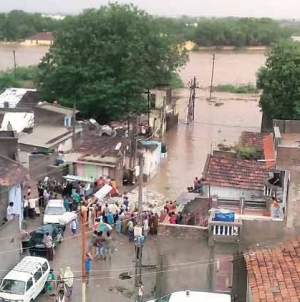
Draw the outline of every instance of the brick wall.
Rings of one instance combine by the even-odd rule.
[[[4,253],[0,258],[0,266],[1,268],[0,273],[0,277],[4,277],[8,271],[14,267],[20,259],[20,252],[19,229],[19,221],[17,217],[15,219],[6,223],[2,226],[0,228],[1,248],[1,252],[6,252],[4,257]]]

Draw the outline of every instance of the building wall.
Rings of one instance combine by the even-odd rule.
[[[281,133],[300,133],[300,121],[298,120],[275,120],[277,119],[273,120],[273,125],[279,127]]]
[[[74,139],[70,138],[61,143],[58,147],[58,151],[63,152],[68,152],[72,150],[73,144],[73,140]]]
[[[34,109],[34,115],[35,125],[40,125],[38,124],[46,125],[48,124],[54,126],[65,126],[65,115],[49,111],[50,110],[46,110],[41,107],[36,106]]]
[[[49,40],[26,40],[20,43],[20,44],[24,46],[35,46],[37,45],[42,46],[51,46],[53,43],[53,41]]]
[[[214,186],[210,186],[210,194],[211,196],[216,195],[220,198],[239,199],[240,197],[244,197],[247,199],[251,199],[252,197],[253,196],[258,197],[262,197],[263,195],[263,187],[261,191],[249,190],[237,189],[231,188],[227,188]]]
[[[49,171],[48,165],[49,166],[53,165],[53,164],[55,160],[58,156],[58,154],[54,152],[54,153],[46,155],[42,154],[30,154],[29,157],[29,170],[30,178],[33,180],[43,180],[46,175],[48,175]]]
[[[123,184],[123,174],[124,170],[120,159],[119,163],[117,163],[116,168],[98,165],[86,164],[80,163],[76,163],[76,175],[89,178],[92,177],[96,179],[97,179],[101,176],[107,177],[108,175],[111,179],[115,179],[117,183],[118,188],[121,188]]]
[[[18,138],[10,137],[1,137],[1,131],[0,134],[0,154],[10,158],[15,160],[18,141]]]
[[[19,221],[17,217],[15,219],[6,223],[2,226],[0,228],[1,248],[1,252],[6,252],[4,256],[0,257],[0,265],[1,269],[0,272],[0,277],[4,277],[8,271],[14,267],[20,259],[20,251],[19,228]]]
[[[288,167],[299,166],[300,164],[300,148],[296,147],[288,147],[278,146],[277,151],[276,167],[283,168],[283,169]]]

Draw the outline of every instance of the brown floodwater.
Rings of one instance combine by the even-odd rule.
[[[213,93],[213,102],[208,102],[209,89],[202,89],[197,91],[195,115],[195,122],[189,125],[185,124],[186,111],[189,93],[188,89],[180,89],[175,92],[179,98],[178,102],[179,124],[165,135],[164,140],[169,149],[168,158],[164,161],[158,174],[150,183],[149,188],[159,192],[168,198],[176,198],[186,187],[191,185],[195,176],[201,176],[207,155],[213,147],[220,143],[232,145],[237,142],[242,131],[260,131],[261,115],[258,105],[258,96],[232,94],[228,93]],[[256,72],[265,62],[265,56],[263,52],[227,52],[216,52],[214,85],[225,84],[236,84],[255,83]],[[16,50],[17,66],[25,66],[37,64],[48,49],[48,47],[0,46],[0,71],[13,67],[13,59],[12,50]],[[180,74],[185,84],[194,76],[196,76],[200,87],[208,87],[210,83],[212,64],[212,52],[192,52],[188,63],[185,68],[181,70]]]
[[[17,66],[22,66],[37,65],[46,52],[48,51],[49,47],[39,46],[31,46],[9,45],[0,45],[0,70],[4,70],[13,68],[14,64],[13,54],[13,50],[15,50],[16,56],[16,62]]]

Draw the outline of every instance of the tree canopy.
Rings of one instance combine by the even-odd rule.
[[[289,28],[285,27],[280,27],[279,23],[269,18],[263,18],[259,19],[255,18],[226,18],[224,19],[204,19],[199,21],[196,27],[190,27],[189,38],[200,46],[234,46],[238,47],[249,46],[268,46],[273,43],[277,42],[281,39],[285,39],[291,37],[291,32]]]
[[[260,100],[260,106],[265,114],[272,119],[276,118],[279,119],[300,119],[300,43],[286,42],[285,43],[281,43],[275,46],[270,51],[265,66],[259,70],[257,80],[257,87],[263,90]]]
[[[38,13],[30,14],[20,10],[13,10],[8,13],[0,13],[0,40],[16,41],[22,39],[39,32],[45,31],[49,31],[51,32],[55,30],[59,27],[60,21],[53,19],[49,17],[45,17]]]
[[[44,98],[48,100],[57,99],[68,105],[76,101],[78,107],[84,114],[100,117],[105,120],[118,118],[127,114],[128,103],[131,111],[144,111],[145,102],[141,95],[148,88],[169,83],[176,70],[185,64],[187,57],[184,51],[178,47],[178,39],[156,20],[146,13],[131,5],[110,4],[102,7],[98,10],[87,10],[80,15],[67,17],[62,23],[60,28],[55,34],[54,43],[39,65],[39,84]]]

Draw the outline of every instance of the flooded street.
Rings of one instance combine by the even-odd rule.
[[[179,122],[178,126],[169,131],[163,139],[168,146],[169,151],[167,160],[162,165],[159,173],[151,182],[150,187],[169,198],[176,198],[183,190],[192,185],[194,177],[200,177],[205,164],[206,158],[212,147],[216,146],[220,143],[232,145],[238,142],[239,137],[242,131],[260,131],[261,115],[258,105],[258,97],[254,96],[223,93],[215,93],[214,96],[218,101],[222,100],[223,105],[215,107],[215,103],[210,103],[206,99],[209,95],[209,91],[198,91],[197,93],[195,121],[189,125],[185,124],[186,111],[186,107],[188,99],[188,90],[182,90],[178,92],[183,97],[178,101]],[[245,101],[241,100],[243,97]]]
[[[214,100],[221,102],[222,106],[216,106],[206,100],[210,92],[206,89],[197,90],[195,117],[195,123],[188,125],[184,124],[189,93],[188,89],[180,89],[174,93],[180,97],[178,102],[179,124],[165,135],[164,142],[168,145],[169,153],[160,170],[145,191],[158,192],[168,198],[176,198],[186,187],[191,185],[195,176],[200,177],[208,154],[213,146],[219,143],[230,144],[237,142],[241,132],[245,130],[254,131],[260,131],[261,114],[258,105],[258,96],[223,93],[213,93]],[[236,84],[255,83],[256,72],[264,63],[266,58],[263,52],[227,52],[216,52],[214,85],[223,84]],[[189,61],[180,74],[185,84],[194,76],[196,76],[200,87],[208,87],[210,82],[212,63],[212,52],[191,52]],[[24,47],[0,46],[0,70],[4,70],[13,66],[13,59],[12,50],[16,50],[17,66],[26,66],[38,63],[47,50],[47,47]]]

